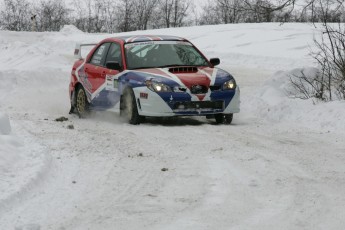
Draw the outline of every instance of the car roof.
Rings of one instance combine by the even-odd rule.
[[[113,37],[112,39],[118,40],[122,40],[122,42],[126,44],[127,43],[141,42],[156,41],[187,41],[186,39],[179,37],[175,36],[163,35],[133,35],[129,36],[123,36]]]

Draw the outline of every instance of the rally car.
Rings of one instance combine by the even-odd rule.
[[[76,44],[75,56],[78,60],[74,64],[71,74],[71,79],[69,87],[69,93],[71,105],[71,113],[75,112],[81,117],[85,117],[90,110],[105,110],[115,107],[119,102],[120,114],[131,124],[139,124],[146,117],[197,116],[205,116],[209,118],[214,118],[217,123],[231,124],[234,114],[240,112],[240,91],[233,76],[220,68],[215,68],[220,62],[219,58],[213,58],[209,60],[189,41],[183,38],[172,36],[127,36],[108,38],[96,44]],[[81,55],[81,48],[88,45],[95,46],[84,59]]]

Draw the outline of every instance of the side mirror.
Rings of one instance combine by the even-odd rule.
[[[220,64],[220,59],[218,58],[212,58],[211,57],[210,62],[213,66],[216,66]]]
[[[111,62],[107,62],[106,64],[106,68],[113,70],[116,70],[121,71],[122,69],[122,68],[119,63],[120,62],[109,61]]]

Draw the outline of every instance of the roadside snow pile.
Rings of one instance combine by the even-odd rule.
[[[291,93],[292,90],[290,82],[290,77],[299,74],[303,71],[307,75],[314,74],[318,70],[314,68],[304,68],[302,69],[295,69],[287,72],[281,71],[274,74],[272,78],[264,82],[264,84],[253,94],[253,99],[249,101],[245,108],[268,122],[272,122],[277,123],[284,122],[288,124],[292,122],[304,127],[321,131],[343,131],[345,128],[345,124],[342,120],[342,117],[345,112],[345,101],[322,102],[312,99],[305,100],[297,98],[292,98]]]
[[[34,184],[39,182],[39,181],[46,173],[48,167],[49,169],[49,158],[44,153],[42,147],[38,144],[34,143],[30,140],[25,140],[11,133],[11,126],[7,115],[0,112],[0,173],[1,177],[0,182],[0,211],[1,211],[13,202],[17,201],[21,194]]]
[[[11,128],[9,119],[7,115],[0,112],[0,135],[9,135],[11,132]]]
[[[81,34],[85,32],[83,32],[73,25],[64,25],[62,29],[60,31],[61,33],[68,34]]]

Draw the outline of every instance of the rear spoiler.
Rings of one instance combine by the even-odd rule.
[[[97,43],[91,44],[92,43],[88,44],[83,44],[77,43],[75,47],[74,56],[75,59],[83,59],[81,55],[81,47],[86,46],[93,46],[97,45]]]

